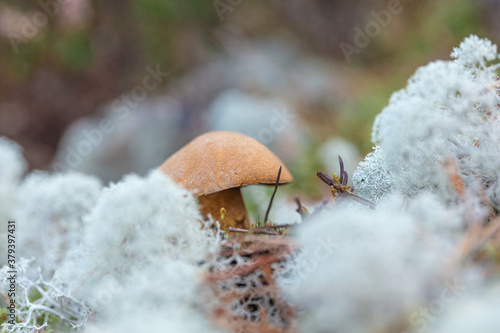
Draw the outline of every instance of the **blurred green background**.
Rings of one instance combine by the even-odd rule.
[[[340,43],[355,45],[356,28],[363,30],[374,20],[373,12],[387,11],[396,1],[326,0],[295,1],[227,0],[206,1],[146,0],[120,0],[92,1],[86,0],[0,1],[0,134],[9,137],[23,146],[31,168],[49,169],[61,147],[61,140],[69,126],[79,119],[97,119],[105,114],[106,106],[141,83],[146,73],[145,68],[158,66],[170,76],[147,96],[154,99],[157,108],[162,108],[161,98],[168,100],[164,110],[176,109],[176,119],[165,118],[177,131],[169,139],[174,145],[142,168],[152,167],[195,135],[211,129],[222,121],[208,117],[210,106],[222,92],[235,88],[259,99],[279,97],[285,106],[295,111],[294,127],[286,128],[283,133],[300,137],[302,142],[272,149],[284,152],[295,149],[300,156],[286,158],[298,181],[296,187],[315,187],[307,181],[312,170],[323,167],[321,144],[334,136],[353,143],[362,156],[371,150],[370,133],[374,118],[387,103],[391,93],[405,86],[406,81],[416,68],[435,59],[449,59],[449,52],[471,33],[490,38],[495,43],[500,42],[500,0],[397,1],[399,12],[391,15],[386,25],[369,37],[369,44],[346,58]],[[115,174],[141,170],[116,158],[116,164],[123,166]],[[110,152],[118,154],[121,145]],[[136,112],[149,112],[146,107]],[[258,61],[251,55],[259,53]],[[111,173],[105,178],[116,179]],[[168,140],[158,134],[158,140]]]

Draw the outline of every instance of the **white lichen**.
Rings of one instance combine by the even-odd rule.
[[[377,117],[373,126],[372,141],[380,147],[385,164],[381,163],[386,168],[379,170],[390,175],[393,183],[392,190],[403,193],[409,197],[428,190],[440,193],[443,201],[453,201],[455,197],[443,170],[442,163],[448,159],[456,161],[466,186],[478,183],[489,186],[497,182],[500,165],[499,96],[499,86],[495,72],[498,65],[488,65],[487,61],[497,59],[496,47],[486,40],[471,36],[464,41],[461,46],[452,52],[457,61],[436,61],[418,69],[409,81],[406,88],[393,94],[388,105]]]
[[[56,273],[66,280],[71,281],[76,295],[87,302],[96,313],[96,325],[91,329],[119,332],[128,327],[141,327],[136,318],[145,318],[151,316],[158,319],[148,324],[151,330],[177,330],[185,332],[194,332],[208,326],[208,319],[204,319],[204,312],[208,307],[198,278],[205,266],[204,261],[208,253],[215,251],[218,243],[212,230],[206,229],[196,203],[191,194],[174,183],[160,172],[156,171],[144,178],[134,175],[128,175],[120,182],[105,189],[92,210],[84,219],[84,233],[81,245],[71,250],[64,265]],[[193,323],[187,318],[197,318]]]
[[[290,260],[289,271],[281,276],[281,281],[291,300],[300,310],[301,315],[297,321],[301,332],[373,332],[384,331],[419,305],[425,298],[426,293],[432,293],[432,286],[446,276],[441,267],[451,255],[452,245],[458,234],[460,219],[452,212],[447,210],[433,198],[420,198],[414,201],[408,211],[402,199],[393,197],[382,204],[374,211],[357,207],[339,205],[318,214],[297,230],[297,236],[301,244],[301,250],[297,257]],[[412,212],[424,209],[434,212],[415,216]]]
[[[456,61],[465,67],[474,67],[478,66],[482,68],[486,67],[488,63],[498,58],[497,50],[497,46],[487,39],[482,39],[475,35],[471,35],[462,42],[459,47],[452,49],[451,57],[456,59]]]
[[[19,189],[16,216],[18,239],[18,255],[26,257],[36,256],[36,264],[43,268],[44,273],[51,275],[62,262],[68,250],[74,247],[79,243],[83,230],[83,218],[94,206],[101,192],[102,187],[100,181],[96,177],[75,173],[51,174],[44,172],[34,172],[27,176]]]
[[[8,308],[7,322],[2,325],[7,333],[23,333],[42,332],[46,330],[66,331],[83,327],[91,313],[91,309],[78,299],[74,298],[68,285],[56,277],[45,281],[39,269],[36,278],[31,277],[29,271],[33,269],[33,259],[22,259],[13,267],[5,266],[0,269],[0,289],[10,292],[5,294],[9,301],[15,301],[15,306]],[[48,327],[50,321],[52,322],[52,326]],[[17,273],[12,273],[13,269]]]
[[[352,182],[353,191],[358,195],[366,199],[376,203],[382,201],[390,194],[393,189],[393,179],[388,171],[388,167],[383,154],[379,147],[375,145],[374,151],[368,154],[363,161],[359,163],[357,170],[353,173]]]

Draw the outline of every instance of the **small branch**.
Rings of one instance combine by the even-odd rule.
[[[287,228],[292,227],[295,225],[293,224],[285,224],[283,225],[275,225],[265,226],[257,228],[251,229],[252,231],[255,230],[265,230],[274,229]]]
[[[234,228],[230,227],[228,229],[229,232],[246,233],[260,234],[271,235],[279,235],[279,233],[268,231],[264,229],[266,227],[260,228],[255,228],[250,230]]]
[[[360,203],[364,204],[368,206],[372,209],[374,209],[376,208],[376,204],[353,193],[349,191],[346,192],[346,194],[354,200]]]
[[[272,206],[273,200],[278,188],[280,177],[282,169],[282,166],[280,166],[277,177],[274,191],[272,195],[266,212],[264,220],[264,223],[267,223],[269,214]]]
[[[306,222],[309,220],[310,220],[316,216],[328,205],[329,201],[330,200],[326,197],[323,197],[322,202],[317,206],[316,206],[312,212],[312,213],[307,212],[308,215],[303,219],[302,223]]]
[[[322,181],[329,186],[335,185],[335,184],[334,180],[330,177],[323,171],[320,171],[316,172],[317,177]]]
[[[348,175],[346,171],[344,169],[343,173],[343,177],[342,175],[343,181],[342,185],[346,186],[348,182]]]
[[[302,219],[304,219],[309,216],[309,213],[305,207],[303,207],[299,198],[297,194],[294,198],[294,200],[297,204],[298,208],[296,210],[300,215]]]
[[[344,168],[344,164],[342,159],[339,155],[338,157],[340,166],[340,175],[339,182],[340,184],[345,185],[344,182],[344,172],[345,174]]]
[[[229,227],[228,230],[230,232],[248,233],[250,231],[246,229],[241,229],[237,228]]]

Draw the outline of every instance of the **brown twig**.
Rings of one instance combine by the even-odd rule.
[[[238,255],[246,257],[254,257],[268,254],[278,252],[282,254],[289,254],[295,251],[298,247],[297,243],[290,237],[262,237],[255,235],[247,234],[222,244],[220,250],[212,254],[213,255],[227,258],[231,256],[236,252]],[[239,244],[239,246],[234,246],[235,244]]]
[[[471,196],[466,187],[463,180],[458,166],[455,160],[451,158],[447,158],[442,164],[443,169],[448,181],[454,190],[457,194],[458,198],[464,206],[469,219],[475,223],[482,223],[486,216],[486,214],[478,212],[473,201]],[[489,201],[485,195],[484,197],[484,190],[480,189],[476,195],[480,198],[482,203],[484,207],[488,209],[491,216],[494,216],[494,213],[492,209]]]
[[[281,225],[271,225],[255,228],[251,230],[258,230],[260,229],[265,230],[274,229],[289,228],[294,226],[294,224],[285,224]]]
[[[218,272],[211,273],[206,277],[207,281],[211,281],[222,280],[237,276],[241,277],[246,276],[252,273],[256,270],[268,264],[278,262],[286,258],[286,253],[274,253],[272,254],[262,255],[256,258],[252,261],[247,264],[238,266],[230,269]]]
[[[275,186],[274,191],[272,195],[266,212],[264,220],[264,223],[266,223],[271,209],[275,194],[276,194],[278,187],[281,173],[282,169],[282,166],[280,166],[277,177]]]
[[[319,179],[329,186],[332,186],[336,184],[336,182],[323,171],[317,171],[316,174]]]
[[[497,217],[489,222],[486,226],[481,223],[474,223],[469,229],[463,240],[459,246],[460,254],[460,258],[464,258],[470,256],[475,252],[479,251],[483,247],[491,240],[495,237],[495,236],[500,230],[500,217]]]
[[[298,195],[297,194],[294,198],[294,200],[296,203],[298,207],[297,206],[296,212],[299,213],[302,219],[303,220],[309,216],[309,214],[307,210],[302,205]]]
[[[285,224],[283,225],[271,225],[249,229],[251,230],[237,228],[229,227],[228,230],[230,232],[244,233],[249,234],[247,233],[254,234],[261,234],[274,235],[278,235],[279,233],[274,232],[270,232],[267,230],[272,230],[288,228],[295,226],[292,224]]]
[[[244,233],[262,234],[269,235],[279,235],[279,233],[267,231],[262,229],[266,227],[264,227],[254,228],[249,230],[229,227],[228,230],[229,232]]]
[[[340,168],[340,176],[339,180],[340,184],[346,186],[348,181],[348,175],[346,171],[344,169],[344,164],[342,158],[339,156],[338,156]]]

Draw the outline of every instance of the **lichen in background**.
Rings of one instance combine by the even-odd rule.
[[[94,206],[103,189],[99,180],[95,177],[72,172],[66,173],[51,174],[44,172],[33,172],[27,176],[19,187],[18,200],[18,206],[15,212],[17,224],[17,234],[18,256],[31,257],[36,257],[34,266],[38,265],[42,268],[44,276],[49,276],[59,267],[68,251],[78,245],[83,231],[83,218]]]
[[[500,167],[499,94],[500,85],[495,71],[499,68],[499,64],[488,65],[498,58],[496,46],[486,39],[470,36],[463,41],[460,47],[454,49],[452,56],[456,60],[448,61],[436,61],[418,69],[408,83],[407,87],[393,94],[387,107],[378,115],[373,126],[372,141],[380,147],[378,158],[368,157],[365,163],[360,165],[359,173],[367,174],[365,181],[379,179],[373,173],[384,172],[390,175],[393,184],[390,190],[403,193],[409,197],[428,190],[439,193],[444,201],[453,201],[456,197],[443,173],[442,163],[449,158],[456,160],[467,188],[475,183],[479,183],[491,189],[489,195],[498,208],[496,184]],[[367,183],[363,187],[378,187],[376,183]],[[381,197],[383,193],[372,193],[372,197]]]
[[[129,327],[139,327],[138,318],[148,318],[151,313],[158,321],[147,324],[152,328],[188,332],[196,332],[210,329],[210,323],[204,314],[209,299],[197,279],[206,266],[202,264],[208,252],[216,250],[217,242],[211,229],[201,228],[203,222],[194,198],[186,191],[175,184],[164,175],[157,171],[144,178],[134,175],[127,176],[120,182],[105,189],[91,212],[84,219],[84,235],[80,246],[73,248],[66,262],[56,274],[71,282],[76,296],[88,303],[96,313],[93,331],[104,328],[111,332],[120,332]]]
[[[22,176],[26,169],[26,162],[23,156],[21,147],[16,143],[4,137],[0,137],[0,156],[2,156],[2,161],[0,165],[0,219],[4,221],[13,218],[13,210],[15,206],[15,202],[17,189],[21,181]]]
[[[301,332],[387,332],[394,323],[402,320],[425,300],[426,295],[434,292],[433,287],[448,277],[442,267],[451,256],[454,243],[459,235],[460,217],[442,206],[435,197],[422,196],[413,202],[410,208],[406,207],[401,197],[392,197],[374,211],[359,205],[345,205],[341,204],[317,214],[296,230],[297,237],[301,247],[297,256],[289,261],[288,271],[283,274],[280,280],[287,294],[302,314],[297,321]],[[421,209],[432,210],[432,214],[413,214]]]
[[[56,277],[46,280],[42,276],[40,270],[34,279],[29,271],[32,266],[33,259],[21,259],[17,264],[15,268],[16,274],[10,274],[11,268],[7,266],[0,268],[0,281],[2,290],[8,290],[12,289],[12,284],[15,284],[15,292],[9,292],[9,295],[14,295],[16,305],[14,313],[17,320],[9,316],[8,321],[4,326],[6,332],[19,333],[44,332],[46,330],[67,331],[80,328],[84,325],[91,314],[91,309],[82,302],[74,298],[68,285]],[[49,320],[51,323],[49,328]]]
[[[475,291],[465,295],[457,294],[461,298],[456,298],[454,303],[448,302],[449,308],[445,310],[442,316],[433,316],[427,317],[421,316],[419,319],[418,332],[441,333],[446,333],[450,332],[459,333],[482,332],[496,332],[498,329],[498,308],[500,304],[500,285],[496,282],[489,286],[479,287]],[[467,289],[466,287],[462,287],[462,293]]]

